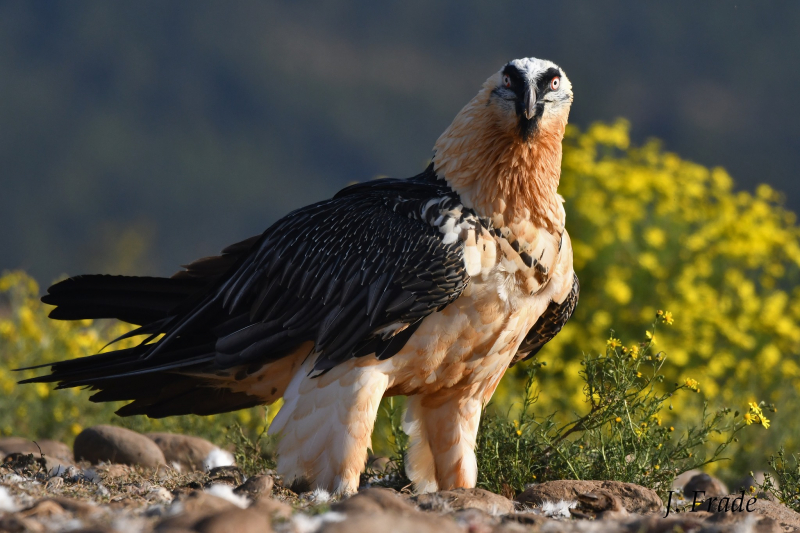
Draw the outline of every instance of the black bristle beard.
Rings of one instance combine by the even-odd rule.
[[[519,123],[519,134],[521,138],[524,142],[528,142],[533,136],[538,128],[539,123],[541,115],[538,112],[533,118],[529,119],[523,116],[520,116]]]

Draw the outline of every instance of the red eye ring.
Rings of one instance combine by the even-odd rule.
[[[560,78],[561,77],[557,76],[551,80],[550,85],[550,89],[552,90],[556,90],[559,88],[560,84]]]
[[[511,82],[510,78],[508,75],[504,75],[503,78],[503,83],[506,88],[510,88]]]

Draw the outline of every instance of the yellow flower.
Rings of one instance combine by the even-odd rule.
[[[765,417],[760,407],[757,403],[753,402],[748,403],[749,408],[749,412],[744,415],[745,424],[750,425],[754,423],[761,424],[767,430],[770,426],[770,420]]]
[[[621,346],[622,345],[619,339],[617,339],[612,337],[607,340],[607,346],[613,349],[617,349],[616,348]]]
[[[685,386],[689,389],[693,391],[698,392],[700,391],[699,386],[699,382],[696,380],[692,378],[686,378],[684,382]]]
[[[623,422],[622,421],[621,417],[616,417],[615,420],[615,422],[619,423]]]
[[[660,466],[659,465],[655,465],[654,468],[655,470],[659,470],[660,468]]]
[[[630,354],[631,358],[636,359],[637,359],[640,353],[640,349],[638,345],[633,345],[630,349]]]

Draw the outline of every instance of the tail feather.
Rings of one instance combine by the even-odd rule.
[[[167,278],[97,275],[85,275],[67,279],[48,288],[48,294],[41,298],[44,303],[57,306],[49,315],[53,319],[66,320],[113,318],[139,325],[150,323],[165,318],[172,310],[208,284],[200,280],[188,278],[177,279]]]
[[[184,414],[215,414],[260,404],[262,399],[228,389],[218,377],[215,325],[222,321],[223,328],[239,327],[242,317],[227,318],[214,293],[214,285],[228,270],[236,267],[260,237],[254,237],[226,248],[220,256],[198,260],[170,278],[93,275],[77,276],[52,285],[41,301],[56,307],[50,313],[51,318],[65,320],[113,318],[141,326],[116,340],[142,335],[150,336],[137,346],[28,368],[50,367],[50,374],[24,380],[19,383],[57,383],[57,388],[86,387],[94,392],[92,402],[133,401],[116,412],[122,416],[143,414],[156,418]]]

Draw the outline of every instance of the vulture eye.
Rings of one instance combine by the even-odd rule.
[[[511,81],[509,76],[508,75],[504,75],[503,78],[503,84],[506,88],[510,88],[511,84]]]
[[[560,84],[560,77],[556,76],[551,80],[550,85],[551,90],[556,90],[559,88]]]

